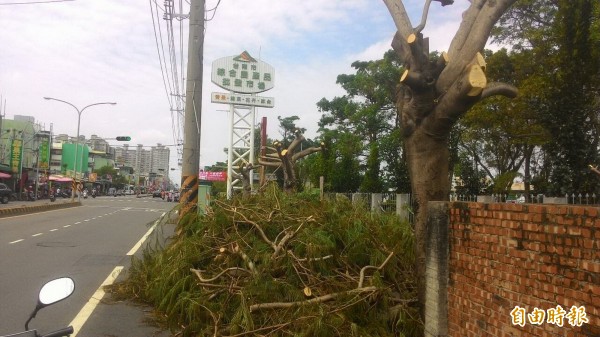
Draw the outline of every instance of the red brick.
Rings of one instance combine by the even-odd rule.
[[[589,271],[593,273],[600,273],[600,263],[593,262],[589,261],[582,261],[580,267],[585,270]]]
[[[591,207],[587,207],[586,210],[586,215],[590,217],[598,217],[599,213],[599,208]]]
[[[573,225],[574,226],[567,226],[567,233],[570,235],[576,235],[580,236],[582,234],[581,227]]]

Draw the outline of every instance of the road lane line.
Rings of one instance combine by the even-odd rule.
[[[32,237],[35,237],[43,235],[43,233],[36,233],[38,234],[33,234]]]
[[[8,243],[11,244],[17,243],[23,241],[24,241],[24,239],[18,239],[20,240],[16,240]]]
[[[113,270],[105,280],[88,301],[82,308],[77,315],[69,325],[73,327],[74,331],[71,337],[76,337],[78,333],[81,329],[96,307],[100,302],[105,295],[104,286],[113,284],[115,280],[123,269],[123,266],[116,266]]]
[[[131,256],[135,254],[136,252],[142,245],[151,234],[160,221],[164,216],[167,212],[163,212],[161,216],[156,220],[154,224],[147,232],[131,249],[126,255]]]
[[[53,232],[59,230],[57,229],[51,229],[50,232]]]
[[[86,219],[83,221],[88,222],[90,221],[90,219]]]
[[[72,225],[65,225],[62,227],[67,228],[71,226]]]
[[[76,222],[73,224],[80,224],[82,222],[78,221],[80,222]]]

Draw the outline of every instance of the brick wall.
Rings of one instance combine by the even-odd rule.
[[[448,326],[448,337],[514,337],[519,336],[560,337],[600,337],[600,208],[562,205],[549,205],[453,202],[449,204],[450,217],[449,221]],[[539,325],[532,324],[526,317],[524,326],[513,324],[513,316],[517,321],[525,309],[527,315],[532,314],[536,308],[544,311],[544,322]],[[567,317],[578,318],[569,312],[573,306],[583,306],[589,322],[578,327],[570,324]],[[558,305],[565,311],[563,327],[547,322],[550,309],[560,315]]]

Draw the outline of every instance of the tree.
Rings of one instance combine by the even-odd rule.
[[[542,148],[543,166],[535,179],[539,182],[537,186],[552,194],[563,194],[567,192],[580,191],[595,192],[600,185],[586,165],[598,160],[598,146],[600,142],[600,113],[595,102],[599,96],[600,80],[600,21],[600,2],[592,0],[573,1],[555,0],[550,1],[536,0],[519,1],[501,18],[499,27],[494,31],[496,39],[501,42],[513,44],[513,48],[527,54],[530,63],[529,68],[535,70],[537,81],[537,96],[529,95],[535,102],[535,107],[540,123],[552,136]]]
[[[390,122],[396,114],[394,104],[396,95],[397,79],[400,75],[401,63],[397,55],[391,50],[385,53],[383,59],[374,61],[357,61],[352,63],[352,67],[357,70],[355,74],[342,74],[337,77],[337,82],[346,90],[347,95],[334,98],[330,101],[324,98],[316,104],[323,115],[319,123],[322,134],[327,130],[333,129],[340,133],[350,133],[362,135],[362,147],[361,151],[366,158],[363,162],[362,169],[363,174],[360,189],[364,192],[383,192],[385,184],[381,173],[382,165],[391,165],[395,171],[399,156],[396,146],[396,152],[382,145],[399,139],[391,135],[396,125]],[[387,161],[383,162],[384,156]]]
[[[425,273],[427,210],[428,201],[447,200],[450,191],[448,139],[452,128],[458,119],[478,101],[495,95],[516,96],[517,90],[512,86],[500,83],[488,83],[484,72],[485,62],[481,54],[493,27],[500,17],[516,0],[502,0],[490,1],[472,0],[469,8],[463,14],[463,20],[451,43],[448,52],[435,59],[429,57],[428,41],[420,34],[426,23],[424,19],[417,27],[413,28],[402,1],[394,0],[384,0],[397,28],[397,32],[392,42],[392,46],[404,63],[406,69],[400,79],[402,90],[396,102],[396,106],[401,117],[401,124],[416,213],[415,229],[416,251],[416,269],[419,279],[424,279]],[[419,290],[419,303],[423,306],[425,290],[422,284]],[[431,0],[427,0],[423,10],[428,11]],[[442,5],[450,4],[454,1],[441,0]]]
[[[537,108],[540,95],[543,85],[541,79],[529,70],[532,65],[526,51],[508,53],[505,48],[496,52],[485,51],[487,63],[487,74],[501,80],[519,87],[519,97],[509,100],[503,97],[495,97],[477,104],[460,120],[461,132],[461,149],[464,155],[468,155],[478,167],[483,169],[494,183],[493,191],[503,193],[509,190],[514,178],[520,174],[521,167],[525,166],[526,197],[528,198],[531,160],[535,148],[545,144],[550,138],[545,129],[541,124]]]

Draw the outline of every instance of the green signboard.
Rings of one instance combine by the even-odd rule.
[[[11,154],[10,158],[11,162],[10,161],[11,171],[14,173],[20,173],[21,164],[23,149],[23,140],[21,139],[14,139],[13,141],[12,139],[11,150]]]
[[[50,151],[49,140],[47,139],[43,139],[40,144],[39,149],[39,168],[44,170],[48,170],[49,168]]]

